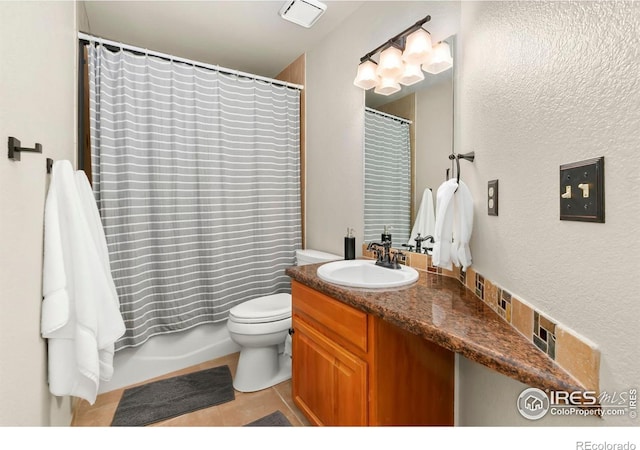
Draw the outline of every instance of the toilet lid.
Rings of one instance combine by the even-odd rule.
[[[247,301],[234,307],[230,311],[229,316],[233,321],[241,323],[259,323],[272,322],[289,318],[291,317],[291,294],[282,293],[261,297]]]

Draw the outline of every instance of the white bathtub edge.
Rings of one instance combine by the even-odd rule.
[[[205,324],[183,332],[153,337],[139,348],[128,348],[116,352],[114,359],[114,375],[110,381],[102,381],[99,390],[100,394],[118,389],[204,362],[240,351],[240,347],[230,338],[225,321],[217,324]]]

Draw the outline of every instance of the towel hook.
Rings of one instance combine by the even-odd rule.
[[[460,179],[460,164],[459,160],[464,159],[468,161],[473,162],[475,158],[475,154],[473,151],[465,154],[456,154],[452,153],[448,156],[450,160],[455,160],[456,162],[456,177],[458,185],[459,185]],[[457,193],[457,187],[456,189],[455,193],[456,191]]]
[[[453,153],[449,155],[449,159],[451,160],[455,160],[456,164],[456,170],[455,170],[457,181],[459,184],[460,176],[460,167],[459,158]]]
[[[21,147],[21,141],[13,137],[8,137],[8,158],[15,161],[21,161],[21,153],[23,152],[42,153],[42,146],[40,143],[36,143],[34,148]]]

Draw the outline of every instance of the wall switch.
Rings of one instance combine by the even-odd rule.
[[[498,180],[492,180],[488,182],[488,215],[498,216]]]
[[[565,220],[595,222],[605,223],[604,204],[604,156],[579,162],[560,165],[560,220]]]

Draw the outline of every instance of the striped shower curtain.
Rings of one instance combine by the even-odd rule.
[[[411,230],[411,158],[409,122],[394,118],[367,107],[365,111],[364,180],[365,187],[364,191],[365,213],[364,222],[365,242],[379,242],[385,226],[391,226],[392,241],[395,247],[408,242]]]
[[[283,272],[286,267],[294,264],[295,250],[301,247],[299,164],[299,93],[296,89],[122,50],[113,52],[103,46],[89,45],[90,114],[93,184],[107,239],[113,276],[116,285],[127,330],[125,336],[116,343],[116,350],[139,345],[155,335],[189,329],[198,325],[226,320],[230,307],[255,297],[289,291],[291,281]]]

